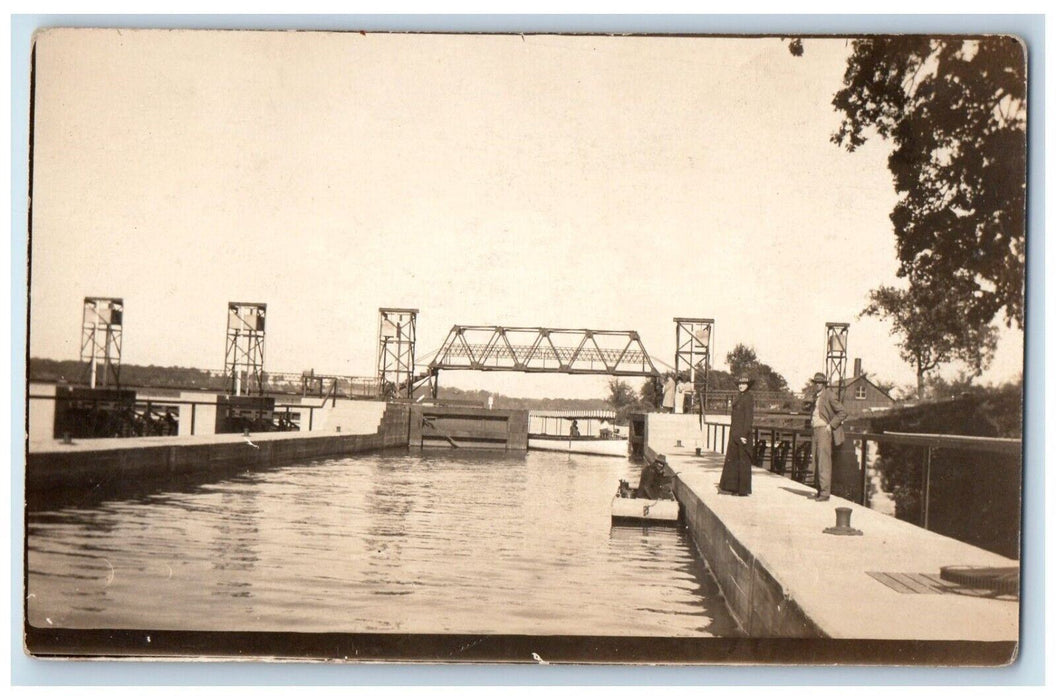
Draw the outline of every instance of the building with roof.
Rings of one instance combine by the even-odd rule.
[[[857,415],[869,412],[892,408],[898,404],[888,392],[873,383],[862,369],[861,358],[856,358],[854,362],[854,371],[852,377],[845,379],[842,383],[842,402],[850,415]]]

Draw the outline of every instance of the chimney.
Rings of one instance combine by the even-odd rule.
[[[855,358],[854,362],[854,366],[853,377],[856,378],[862,375],[862,363],[861,358]]]

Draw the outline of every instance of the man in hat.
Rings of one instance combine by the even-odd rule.
[[[812,459],[817,481],[817,495],[812,498],[818,501],[826,501],[830,498],[832,470],[832,445],[841,446],[845,438],[842,426],[847,417],[847,411],[828,387],[826,376],[820,372],[815,374],[812,380],[815,395],[811,417],[812,435]]]

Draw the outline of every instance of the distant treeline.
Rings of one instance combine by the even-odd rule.
[[[481,390],[466,390],[450,387],[441,386],[438,393],[440,399],[445,400],[472,402],[481,405],[487,405],[489,397],[493,397],[492,407],[498,409],[557,410],[579,410],[612,409],[612,405],[604,399],[580,399],[546,398],[538,399],[511,397]]]
[[[130,364],[125,364],[120,367],[120,382],[122,386],[141,387],[203,389],[223,390],[224,384],[222,377],[216,376],[205,370],[173,366],[169,367],[151,365],[145,366]],[[29,381],[52,382],[64,381],[73,384],[87,384],[89,379],[88,371],[85,363],[72,360],[56,360],[41,358],[31,358],[29,362]]]

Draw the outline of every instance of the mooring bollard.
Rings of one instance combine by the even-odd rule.
[[[675,447],[682,447],[682,442],[679,438],[678,440],[677,438]]]
[[[341,426],[339,425],[337,426],[336,427],[336,432],[340,433],[341,431]]]
[[[250,432],[248,428],[244,428],[243,431],[243,435],[244,437],[248,437],[250,434]]]
[[[73,443],[70,432],[64,432],[62,440],[63,444],[69,445]]]
[[[696,446],[695,451],[696,456],[701,456],[702,454],[702,449],[701,447],[697,447]]]
[[[836,507],[836,527],[824,528],[824,533],[828,534],[848,536],[854,535],[859,536],[863,534],[861,530],[858,530],[850,526],[851,515],[852,509],[848,507]]]

